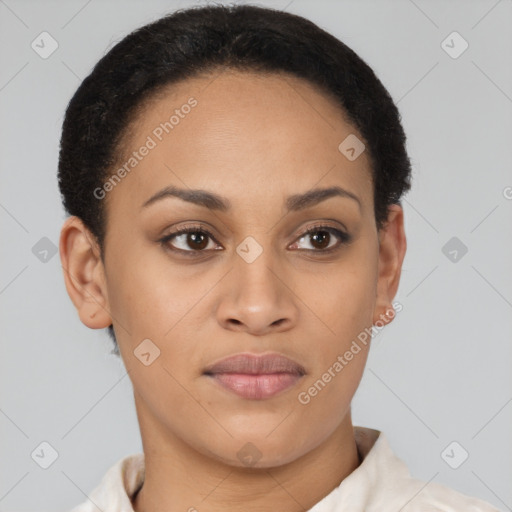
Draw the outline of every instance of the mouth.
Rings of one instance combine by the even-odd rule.
[[[203,373],[224,388],[245,399],[260,400],[272,397],[296,385],[306,373],[304,367],[288,358],[277,353],[261,355],[246,353],[225,358],[206,368]]]

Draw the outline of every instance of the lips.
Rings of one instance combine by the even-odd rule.
[[[306,373],[302,366],[290,359],[279,354],[270,354],[260,355],[245,353],[247,354],[239,354],[223,359],[216,363],[206,368],[204,373],[208,374],[229,373],[235,373],[252,375],[282,373],[288,373],[302,375]]]
[[[205,369],[204,374],[212,379],[226,389],[243,398],[259,400],[271,397],[295,385],[306,373],[303,366],[288,358],[276,353],[261,355],[246,353],[232,356],[219,361]]]

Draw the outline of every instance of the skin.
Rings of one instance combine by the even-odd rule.
[[[180,82],[149,102],[134,123],[126,148],[136,151],[159,124],[193,95],[199,103],[106,197],[108,217],[104,262],[92,235],[77,217],[68,218],[61,231],[60,251],[66,287],[84,325],[99,330],[113,323],[122,358],[132,381],[146,464],[145,483],[133,503],[137,512],[178,510],[221,511],[308,510],[360,465],[349,407],[363,373],[370,344],[366,345],[307,405],[298,402],[298,393],[306,390],[326,372],[365,328],[370,329],[377,320],[388,323],[406,249],[402,207],[392,205],[385,228],[378,233],[375,224],[370,164],[366,151],[351,162],[338,150],[338,144],[355,131],[332,100],[301,79],[282,74],[264,75],[246,72],[225,71]],[[203,374],[206,365],[238,352],[278,352],[303,365],[307,373],[294,387],[266,400],[247,400],[225,390]],[[230,212],[214,211],[170,196],[143,209],[143,203],[167,185],[211,191],[231,202]],[[355,194],[361,203],[345,197],[332,197],[302,211],[286,213],[285,201],[288,196],[337,185]],[[211,231],[216,240],[206,238],[200,253],[186,234],[163,245],[158,239],[189,222]],[[323,243],[301,233],[320,223],[347,232],[353,239],[345,245],[333,234]],[[160,349],[160,356],[146,367],[133,352],[147,337]],[[249,264],[235,250],[250,235],[264,251]],[[250,468],[236,455],[250,441],[262,457]],[[194,252],[192,257],[171,252],[172,246]],[[322,254],[326,247],[339,246],[338,251]]]

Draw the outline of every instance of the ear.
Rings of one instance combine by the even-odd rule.
[[[66,289],[78,312],[81,321],[88,327],[94,329],[105,328],[112,324],[109,308],[103,263],[101,259],[99,247],[94,236],[85,226],[80,218],[73,216],[66,220],[61,230],[59,248]]]
[[[394,317],[394,313],[390,316],[388,312],[393,310],[392,301],[398,289],[401,273],[402,265],[406,250],[406,239],[404,229],[404,221],[403,210],[401,206],[393,204],[388,207],[388,218],[384,226],[379,233],[379,257],[376,302],[373,318],[373,323],[379,320],[384,324],[390,323]]]

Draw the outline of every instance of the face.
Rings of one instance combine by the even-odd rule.
[[[133,150],[138,154],[120,179],[104,188],[108,219],[104,266],[97,267],[104,307],[95,314],[107,325],[113,322],[121,354],[133,384],[140,421],[205,455],[235,466],[243,465],[239,450],[249,441],[257,448],[260,466],[268,467],[293,461],[323,443],[346,419],[366,362],[369,344],[362,335],[389,308],[398,284],[396,273],[405,249],[394,250],[399,234],[379,248],[379,234],[375,227],[370,161],[366,152],[351,160],[337,148],[351,133],[361,138],[336,105],[307,82],[287,75],[265,75],[226,71],[176,84],[149,103],[133,125],[125,158],[114,171],[124,166]],[[283,355],[304,369],[302,376],[255,381],[231,376],[227,381],[205,374],[206,368],[228,356],[242,353]],[[234,388],[246,390],[244,396],[222,385],[229,381]],[[160,193],[172,187],[183,194]],[[93,320],[83,313],[81,319],[92,326]]]

